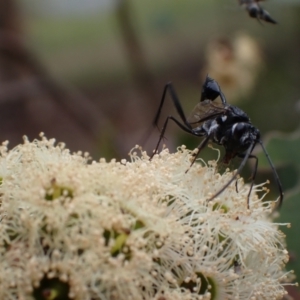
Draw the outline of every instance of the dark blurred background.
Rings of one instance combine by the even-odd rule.
[[[53,0],[49,1],[33,0],[0,0],[0,136],[2,141],[9,140],[11,147],[21,142],[24,134],[34,140],[42,130],[49,137],[65,142],[72,151],[89,151],[93,157],[123,158],[135,144],[140,144],[149,152],[154,149],[159,135],[158,129],[149,132],[165,83],[172,81],[187,115],[200,99],[201,86],[207,73],[218,81],[229,102],[238,106],[247,112],[255,126],[260,129],[270,155],[278,171],[287,196],[281,214],[281,221],[292,222],[292,228],[286,231],[291,257],[290,267],[300,275],[300,224],[299,186],[300,163],[300,134],[299,130],[300,102],[300,0],[270,0],[261,4],[279,24],[275,25],[252,20],[236,0],[192,0],[186,1],[160,0]],[[199,145],[199,140],[189,136],[173,124],[168,127],[165,142],[173,152],[182,142],[192,149]],[[257,183],[272,177],[272,172],[263,155],[257,149],[260,160]],[[161,124],[168,114],[176,115],[169,97],[162,113]],[[207,148],[202,154],[207,158],[216,158],[215,152]],[[271,187],[270,197],[277,197],[277,185]]]

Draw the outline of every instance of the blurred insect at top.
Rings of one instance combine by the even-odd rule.
[[[255,18],[260,22],[263,21],[274,24],[278,24],[277,23],[270,15],[267,11],[260,6],[259,2],[265,1],[263,0],[238,0],[241,6],[243,6],[247,11],[250,17]]]
[[[227,98],[230,99],[231,103],[235,103],[248,98],[254,88],[263,64],[261,49],[256,41],[248,35],[243,33],[239,33],[231,40],[224,38],[215,39],[210,41],[206,47],[205,60],[206,65],[200,75],[200,80],[203,81],[207,74],[208,74],[218,82]]]

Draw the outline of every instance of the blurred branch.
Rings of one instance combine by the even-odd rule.
[[[136,31],[132,16],[132,7],[129,0],[116,0],[117,2],[116,14],[123,40],[134,82],[142,95],[142,100],[135,104],[139,112],[135,114],[136,124],[140,124],[139,127],[144,132],[140,132],[140,136],[137,143],[144,146],[155,128],[152,123],[155,114],[157,109],[158,101],[155,99],[159,99],[156,90],[154,77],[149,69],[141,42]]]
[[[0,105],[3,105],[7,103],[11,103],[15,101],[19,101],[20,100],[20,96],[26,95],[31,96],[29,95],[35,94],[38,87],[38,80],[35,78],[28,78],[24,80],[14,80],[10,82],[6,82],[4,83],[0,81]]]
[[[96,139],[99,135],[99,128],[108,123],[107,119],[103,116],[91,100],[84,96],[73,87],[69,87],[65,84],[62,84],[52,78],[33,53],[25,46],[23,41],[18,35],[5,31],[0,31],[0,53],[3,60],[12,64],[17,64],[23,71],[19,77],[23,79],[25,74],[25,80],[21,80],[17,77],[20,81],[7,86],[6,92],[11,95],[12,91],[11,86],[16,85],[18,88],[18,92],[21,93],[26,91],[29,92],[29,89],[33,87],[40,89],[50,95],[55,102],[65,114],[69,115],[74,122]],[[6,95],[5,96],[5,89],[0,95],[2,102]],[[33,78],[28,78],[28,76],[33,76]]]
[[[17,6],[16,1],[12,0],[0,0],[0,28],[3,29],[16,33],[20,34],[22,31],[21,20],[21,16],[18,5]]]
[[[118,5],[117,6],[116,13],[125,48],[128,58],[133,78],[135,83],[143,95],[143,97],[146,101],[144,108],[148,113],[152,111],[152,106],[153,100],[157,98],[155,86],[155,82],[154,77],[148,67],[142,45],[137,33],[135,29],[134,23],[131,18],[132,8],[129,0],[117,0]]]

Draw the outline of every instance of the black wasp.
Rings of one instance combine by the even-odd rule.
[[[199,103],[197,104],[188,118],[186,117],[174,88],[171,83],[166,84],[162,96],[158,111],[154,120],[154,125],[158,127],[158,122],[165,99],[168,90],[181,122],[171,115],[167,117],[162,128],[160,136],[154,152],[151,158],[157,153],[160,144],[164,136],[169,120],[173,121],[184,131],[198,137],[204,137],[198,147],[198,151],[191,164],[192,165],[203,148],[211,141],[225,148],[225,154],[222,163],[229,163],[233,158],[238,157],[243,159],[233,176],[225,186],[208,200],[211,200],[219,195],[235,180],[242,170],[248,159],[254,159],[255,163],[247,204],[249,209],[249,199],[256,175],[258,163],[258,158],[252,152],[256,144],[260,144],[272,169],[280,194],[279,201],[279,208],[283,200],[283,192],[280,180],[273,164],[260,138],[260,133],[258,129],[252,125],[249,118],[246,113],[237,107],[227,103],[226,99],[217,82],[213,79],[207,76],[202,88],[201,98]],[[221,101],[213,101],[220,97]]]
[[[241,6],[243,6],[247,11],[250,17],[255,18],[259,21],[263,20],[264,21],[275,24],[277,24],[277,23],[270,15],[267,11],[260,6],[259,2],[264,1],[262,0],[238,0]]]

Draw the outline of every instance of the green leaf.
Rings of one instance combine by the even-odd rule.
[[[277,132],[269,135],[264,143],[268,153],[278,172],[285,194],[283,204],[279,212],[280,216],[276,221],[284,223],[291,223],[291,228],[283,227],[281,229],[286,235],[287,246],[290,256],[290,261],[286,268],[294,270],[300,277],[300,251],[299,228],[300,200],[300,129],[297,129],[296,131],[290,134],[286,134]],[[259,162],[259,166],[269,168],[271,177],[271,169],[268,161],[264,153],[262,151],[258,154]],[[273,193],[277,190],[275,184],[271,189]]]

